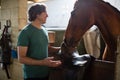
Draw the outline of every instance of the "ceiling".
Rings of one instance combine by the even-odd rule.
[[[27,1],[39,2],[46,1],[48,0],[29,0]],[[1,0],[0,1],[0,7],[1,5]]]

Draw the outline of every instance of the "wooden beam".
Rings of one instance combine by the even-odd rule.
[[[1,0],[0,1],[0,8],[1,6]]]
[[[117,57],[116,61],[116,65],[115,76],[115,80],[120,80],[120,36],[118,36],[117,43],[117,54],[116,59]]]

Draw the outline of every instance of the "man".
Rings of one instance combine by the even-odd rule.
[[[42,25],[43,24],[46,22],[46,19],[48,16],[46,9],[46,8],[45,4],[36,3],[34,4],[30,7],[30,8],[28,12],[29,17],[29,21],[31,21],[31,23],[25,26],[21,31],[18,37],[17,49],[18,53],[18,57],[19,63],[20,61],[23,65],[24,76],[24,80],[48,80],[48,77],[49,71],[48,67],[56,67],[60,65],[61,65],[61,61],[58,60],[56,61],[53,60],[54,57],[48,57],[48,48],[49,48],[49,51],[56,52],[60,51],[59,50],[59,48],[58,48],[48,47],[48,34],[47,31]]]

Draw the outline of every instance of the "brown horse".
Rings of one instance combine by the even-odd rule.
[[[71,17],[68,24],[67,29],[65,33],[65,37],[61,47],[61,52],[65,60],[66,59],[70,58],[69,59],[73,57],[73,52],[74,54],[75,49],[79,42],[82,38],[85,32],[94,25],[96,25],[100,31],[104,40],[106,44],[106,47],[103,55],[103,59],[106,60],[111,61],[115,61],[116,49],[117,45],[116,40],[117,36],[120,35],[120,12],[118,10],[108,3],[101,0],[79,0],[75,2],[74,9],[71,13]]]
[[[79,69],[81,68],[79,67],[75,68],[75,70],[74,70],[69,67],[74,63],[74,59],[79,60],[77,61],[82,61],[81,56],[82,55],[78,55],[77,49],[76,47],[86,31],[94,25],[96,25],[100,31],[103,38],[106,44],[106,47],[103,56],[103,61],[94,61],[89,67],[92,67],[86,70],[88,74],[85,80],[114,80],[114,62],[112,63],[108,61],[115,61],[117,44],[117,36],[120,35],[120,13],[118,10],[108,3],[101,0],[80,0],[76,1],[76,2],[73,10],[71,13],[71,17],[69,21],[69,23],[66,30],[64,40],[61,46],[60,58],[63,64],[62,63],[62,68],[57,70],[55,69],[50,77],[50,80],[83,80],[81,76],[81,74],[82,76],[84,71]],[[78,75],[79,79],[73,78],[73,75],[76,76]],[[70,77],[65,77],[66,75]],[[105,60],[106,60],[109,62],[104,61]],[[67,64],[67,68],[66,66]],[[84,61],[84,58],[83,59]],[[78,74],[75,74],[76,73]]]

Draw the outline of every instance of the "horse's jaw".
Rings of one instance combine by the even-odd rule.
[[[61,47],[61,50],[59,52],[59,56],[62,62],[62,65],[70,67],[71,65],[71,67],[74,66],[83,66],[89,63],[89,60],[90,62],[92,58],[92,60],[96,59],[89,54],[85,54],[81,55],[80,56],[76,48],[66,47],[64,44],[64,42]]]
[[[73,55],[74,51],[75,53],[75,48],[72,48],[65,45],[65,43],[62,43],[61,48],[61,49],[58,54],[59,54],[59,56],[61,59],[63,65],[69,65],[67,66],[72,65],[73,65],[73,62],[72,61],[74,56]]]

